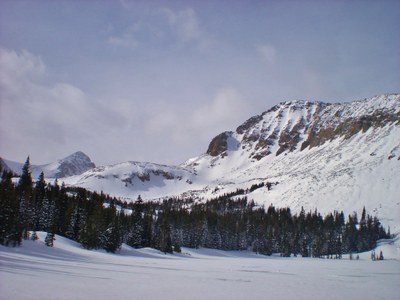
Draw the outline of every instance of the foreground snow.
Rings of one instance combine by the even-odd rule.
[[[390,245],[386,244],[379,246],[387,253],[385,261],[370,262],[368,253],[360,254],[360,260],[339,260],[266,257],[249,252],[229,252],[206,249],[184,249],[182,254],[166,255],[152,249],[144,249],[136,250],[124,245],[118,254],[109,254],[99,251],[88,251],[83,249],[76,243],[57,236],[54,248],[47,248],[43,242],[45,234],[39,233],[40,241],[25,241],[22,247],[16,248],[0,247],[0,299],[158,299],[245,299],[250,297],[257,299],[398,299],[399,295],[400,270],[399,249],[396,244]]]

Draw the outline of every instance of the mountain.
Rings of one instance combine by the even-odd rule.
[[[39,175],[43,170],[46,178],[62,178],[75,175],[79,175],[90,169],[94,168],[96,166],[87,155],[80,151],[78,151],[69,156],[52,163],[47,164],[43,165],[32,165],[31,168],[32,176],[35,180]],[[12,161],[0,158],[0,163],[4,169],[13,171],[16,174],[20,174],[23,166],[23,163],[14,162]]]
[[[400,229],[400,145],[400,94],[378,96],[349,103],[329,103],[302,101],[290,101],[282,103],[259,115],[251,118],[239,126],[236,130],[219,134],[210,143],[206,154],[189,160],[183,166],[195,170],[200,176],[208,178],[211,187],[193,193],[206,198],[231,192],[238,188],[248,189],[252,185],[267,181],[275,183],[280,182],[271,189],[264,187],[251,192],[248,197],[262,204],[289,207],[298,212],[302,206],[307,210],[317,208],[322,212],[341,210],[348,214],[354,211],[360,212],[364,206],[379,217],[384,223],[396,231]]]
[[[368,212],[378,216],[385,226],[390,226],[392,232],[400,232],[400,119],[400,94],[388,94],[346,103],[327,103],[298,100],[283,102],[260,114],[249,119],[234,130],[221,133],[211,140],[205,153],[190,159],[178,166],[169,166],[140,162],[128,162],[107,166],[96,167],[83,153],[79,152],[79,164],[68,164],[68,168],[61,167],[63,160],[48,166],[47,178],[59,173],[67,185],[84,187],[91,190],[102,191],[134,202],[139,195],[146,200],[175,196],[195,198],[199,201],[234,192],[241,188],[249,199],[253,199],[260,205],[273,205],[277,207],[290,207],[295,213],[303,207],[307,210],[318,209],[322,214],[337,210],[350,214],[355,211],[360,213],[365,205]]]
[[[3,170],[8,172],[12,171],[1,157],[0,158],[0,170]]]
[[[210,143],[205,154],[190,159],[178,166],[166,166],[149,163],[130,162],[88,170],[81,175],[65,178],[67,184],[79,186],[98,191],[102,190],[113,195],[134,200],[140,195],[144,199],[154,199],[171,196],[192,197],[206,199],[233,192],[238,188],[246,190],[249,199],[253,199],[259,204],[291,207],[295,211],[299,211],[303,206],[306,210],[318,208],[322,213],[334,210],[343,210],[347,215],[354,211],[361,212],[364,205],[368,211],[377,215],[386,225],[390,225],[393,231],[400,229],[400,201],[397,196],[400,192],[400,94],[378,96],[348,103],[328,103],[297,100],[284,102],[244,122],[233,131],[224,132],[216,136]],[[267,182],[274,184],[255,189],[250,187]]]

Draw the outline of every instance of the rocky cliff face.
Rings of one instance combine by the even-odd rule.
[[[233,137],[239,141],[242,149],[249,152],[249,157],[258,160],[270,155],[279,155],[285,152],[291,152],[297,149],[303,150],[307,148],[312,148],[341,137],[348,139],[360,132],[365,132],[371,128],[383,127],[393,123],[400,124],[400,97],[397,93],[392,95],[384,95],[349,103],[327,104],[329,103],[303,101],[299,100],[295,101],[284,102],[257,116],[251,118],[238,127],[235,133],[225,132],[218,135],[210,143],[207,153],[212,156],[227,156],[227,137]]]
[[[226,151],[228,150],[228,138],[232,136],[233,132],[229,131],[220,134],[213,138],[209,145],[209,146],[206,153],[209,155],[214,157],[219,155],[223,156],[226,155]]]

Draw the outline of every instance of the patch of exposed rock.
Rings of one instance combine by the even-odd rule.
[[[228,138],[232,136],[233,132],[228,131],[220,134],[215,137],[214,137],[210,143],[206,153],[211,156],[215,157],[219,155],[223,155],[222,156],[226,155],[226,151],[228,150]]]

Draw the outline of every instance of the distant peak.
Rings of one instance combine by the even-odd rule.
[[[91,161],[90,157],[83,152],[81,151],[77,151],[72,154],[68,156],[61,160],[72,160],[70,159],[78,160],[82,160]]]
[[[81,151],[77,151],[70,156],[82,156],[89,157],[83,152]]]

